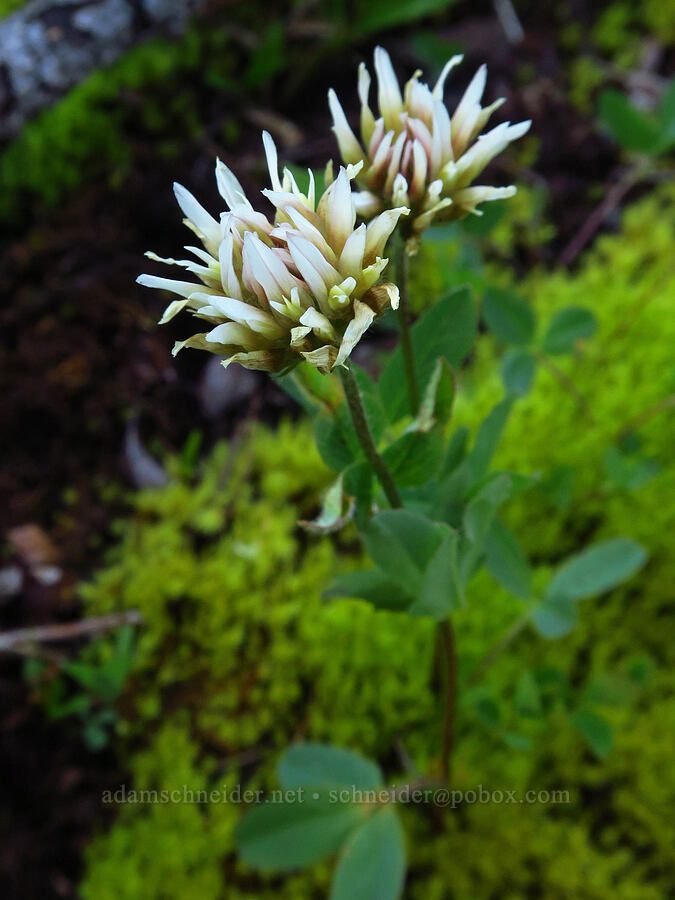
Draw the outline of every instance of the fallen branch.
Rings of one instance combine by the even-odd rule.
[[[17,629],[4,632],[0,632],[0,651],[22,653],[26,645],[45,642],[63,641],[104,632],[128,624],[135,625],[139,624],[144,620],[139,610],[130,610],[125,612],[90,618],[68,623],[58,623],[37,627]]]
[[[614,210],[619,206],[624,198],[632,188],[644,178],[646,173],[642,161],[634,167],[625,172],[621,178],[610,188],[602,202],[595,208],[561,254],[558,261],[561,266],[568,267],[586,246],[597,231]]]

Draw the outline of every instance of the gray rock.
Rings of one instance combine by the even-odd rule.
[[[222,367],[220,357],[211,356],[203,371],[198,390],[199,400],[205,415],[212,419],[219,418],[237,405],[249,399],[259,388],[260,382],[257,374],[238,365],[231,365],[226,369]]]
[[[183,31],[190,16],[206,5],[207,0],[94,0],[33,0],[0,22],[0,140],[10,139],[27,120],[41,109],[52,104],[97,68],[110,64],[133,45],[157,33],[177,34]]]
[[[155,487],[161,487],[167,484],[169,479],[167,473],[161,464],[151,456],[141,442],[137,420],[130,420],[127,424],[124,441],[124,452],[128,471],[134,486],[138,488]]]

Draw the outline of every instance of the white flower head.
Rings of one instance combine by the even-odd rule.
[[[385,244],[401,216],[410,213],[404,205],[380,213],[367,224],[356,225],[356,206],[350,183],[362,164],[342,169],[318,200],[311,170],[308,192],[303,194],[288,168],[279,176],[276,146],[268,133],[262,133],[272,188],[262,191],[275,208],[274,220],[255,210],[234,174],[219,160],[216,167],[217,186],[227,208],[216,221],[181,184],[174,188],[188,227],[197,235],[204,247],[185,247],[197,260],[162,259],[152,253],[145,254],[153,260],[182,267],[200,281],[176,280],[143,274],[137,279],[140,284],[170,291],[181,298],[168,305],[160,323],[165,323],[185,308],[209,324],[209,329],[175,345],[174,354],[184,347],[204,349],[225,356],[224,365],[236,362],[253,369],[279,372],[303,358],[324,373],[343,363],[376,316],[398,304],[398,292],[393,284],[377,285],[388,260],[383,256]]]
[[[462,56],[454,56],[445,65],[433,89],[419,80],[422,73],[417,70],[401,91],[388,54],[378,46],[373,57],[377,82],[377,109],[374,114],[369,105],[371,77],[364,63],[359,67],[358,92],[361,105],[360,140],[354,135],[334,90],[329,90],[329,104],[333,119],[333,128],[344,164],[362,165],[356,180],[362,191],[356,195],[357,210],[365,220],[389,207],[407,206],[412,213],[404,228],[408,236],[416,237],[435,220],[457,220],[470,213],[481,215],[479,203],[512,196],[516,191],[515,186],[495,187],[472,184],[492,159],[510,143],[526,133],[532,122],[527,121],[514,125],[504,123],[483,134],[483,130],[490,116],[504,102],[500,99],[485,108],[481,106],[487,71],[484,65],[479,68],[451,116],[443,101],[444,85],[449,72],[462,61]]]

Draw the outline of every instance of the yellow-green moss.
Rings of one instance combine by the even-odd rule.
[[[5,18],[25,4],[28,0],[0,0],[0,19]]]
[[[54,206],[69,192],[84,182],[100,179],[111,188],[118,188],[132,167],[134,150],[126,132],[137,134],[139,126],[154,139],[154,152],[161,158],[175,158],[179,148],[176,135],[183,141],[199,136],[201,127],[189,84],[190,75],[202,67],[205,57],[209,62],[201,77],[226,79],[231,67],[231,56],[226,50],[227,36],[221,31],[192,28],[179,42],[158,38],[133,48],[110,67],[96,71],[54,105],[26,124],[16,138],[0,155],[0,218],[9,224]],[[136,104],[125,103],[124,96],[137,96]],[[174,90],[176,84],[185,85],[178,91]]]
[[[543,322],[562,305],[592,306],[600,324],[598,334],[572,357],[557,360],[590,404],[590,422],[547,371],[540,370],[532,393],[514,406],[497,463],[518,471],[548,471],[562,462],[575,468],[573,499],[566,511],[555,511],[543,491],[532,490],[508,507],[509,520],[534,558],[538,585],[561,556],[603,536],[630,535],[645,543],[651,559],[641,576],[611,596],[582,605],[579,627],[566,639],[549,643],[526,633],[487,674],[484,691],[500,706],[502,726],[493,730],[482,725],[469,699],[460,706],[453,783],[458,790],[569,790],[569,805],[478,804],[447,812],[445,833],[417,809],[405,809],[411,864],[405,897],[423,900],[544,897],[548,900],[657,900],[673,892],[670,858],[675,829],[669,812],[675,800],[670,746],[675,714],[670,676],[675,655],[663,622],[675,581],[667,500],[675,488],[672,460],[672,412],[654,418],[639,428],[646,452],[660,457],[664,471],[637,491],[623,492],[607,483],[602,461],[606,448],[629,419],[673,391],[675,273],[671,262],[673,191],[666,188],[628,210],[621,235],[601,238],[578,273],[536,273],[524,287]],[[275,753],[297,736],[328,740],[376,755],[392,778],[402,774],[396,747],[400,740],[422,770],[439,734],[429,685],[432,633],[427,623],[373,611],[361,603],[320,601],[320,590],[338,568],[353,564],[357,550],[348,531],[339,541],[308,539],[293,523],[306,515],[329,477],[316,456],[308,427],[285,424],[275,435],[257,426],[235,455],[223,445],[208,461],[195,486],[177,480],[167,489],[143,492],[108,565],[84,591],[91,613],[127,606],[140,608],[146,619],[135,676],[128,692],[120,751],[129,753],[134,785],[187,783],[221,785],[251,778],[250,785],[270,785]],[[326,864],[296,876],[268,879],[242,868],[233,851],[232,828],[242,809],[231,804],[182,807],[125,806],[109,833],[98,836],[89,847],[82,892],[85,899],[182,897],[303,899],[326,896],[330,867]],[[651,658],[656,672],[633,704],[606,712],[616,731],[615,751],[602,763],[591,755],[559,703],[545,722],[521,717],[514,706],[513,691],[524,670],[544,664],[567,671],[573,694],[595,673],[623,671],[638,654]],[[470,670],[519,613],[520,605],[484,574],[471,583],[469,604],[455,617],[464,683]],[[472,368],[461,374],[456,420],[474,427],[501,394],[493,338],[482,336]],[[533,738],[530,752],[506,746],[506,730]]]

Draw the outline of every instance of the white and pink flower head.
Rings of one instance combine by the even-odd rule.
[[[329,90],[329,102],[340,153],[345,164],[362,165],[356,181],[363,190],[356,197],[357,212],[366,219],[390,207],[406,206],[412,210],[404,228],[409,236],[415,237],[425,230],[433,220],[455,220],[470,213],[481,214],[477,207],[483,202],[510,197],[516,192],[515,186],[496,187],[472,184],[492,159],[529,130],[531,122],[525,121],[515,125],[505,122],[482,134],[489,117],[503,103],[501,99],[486,107],[481,106],[486,80],[486,66],[479,68],[452,116],[443,102],[444,85],[449,72],[462,61],[462,56],[454,56],[446,64],[433,89],[419,80],[422,73],[418,70],[406,84],[402,94],[388,54],[378,46],[373,57],[377,82],[377,117],[369,106],[371,77],[364,63],[359,66],[358,91],[361,104],[360,140],[356,137],[333,90]]]
[[[252,369],[278,372],[303,359],[326,373],[343,363],[372,322],[385,308],[398,305],[398,289],[392,284],[377,284],[389,260],[383,256],[385,244],[401,216],[410,211],[403,206],[383,211],[369,223],[356,226],[356,208],[350,182],[362,166],[346,165],[318,200],[311,170],[308,192],[303,194],[288,168],[279,178],[276,146],[269,134],[262,134],[272,187],[262,192],[276,209],[273,221],[253,207],[233,173],[219,160],[216,167],[217,187],[227,207],[218,220],[212,217],[184,187],[176,183],[174,190],[187,224],[203,245],[185,247],[197,260],[162,259],[152,252],[145,255],[158,262],[180,266],[198,278],[198,282],[171,279],[145,274],[138,277],[138,283],[172,292],[182,298],[169,304],[160,322],[166,323],[184,308],[208,324],[208,329],[176,344],[174,354],[184,347],[200,348],[224,356],[224,366],[235,362]]]

